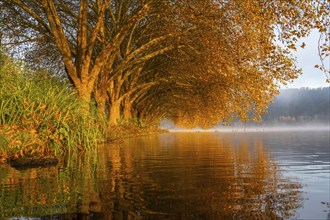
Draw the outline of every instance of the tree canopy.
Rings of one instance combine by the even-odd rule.
[[[0,0],[0,25],[2,46],[35,66],[65,73],[72,83],[82,100],[87,103],[95,102],[101,114],[108,118],[111,124],[116,124],[121,117],[127,120],[138,118],[149,120],[157,120],[165,117],[180,125],[187,127],[197,126],[210,127],[220,122],[229,123],[235,116],[245,120],[251,119],[260,120],[260,115],[266,111],[266,107],[278,92],[280,84],[289,82],[299,76],[300,72],[290,51],[295,49],[298,39],[307,36],[312,29],[318,29],[322,34],[324,43],[320,47],[323,58],[328,56],[330,34],[327,30],[329,23],[330,6],[326,0],[270,0],[227,0],[77,0],[73,1],[61,0]]]

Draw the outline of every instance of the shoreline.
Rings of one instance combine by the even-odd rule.
[[[147,127],[141,128],[130,126],[132,127],[122,126],[112,127],[112,129],[108,132],[112,132],[106,139],[98,141],[98,145],[101,144],[119,144],[123,143],[125,139],[135,137],[145,136],[164,133],[170,132],[167,130],[151,127]],[[7,165],[17,169],[26,169],[39,167],[43,167],[56,166],[59,161],[63,158],[63,155],[55,155],[51,156],[47,155],[26,155],[16,158],[0,158],[0,164],[7,164]]]
[[[143,128],[131,126],[119,126],[115,127],[111,127],[109,130],[109,134],[107,138],[103,140],[98,141],[98,144],[120,144],[124,143],[125,139],[138,137],[158,134],[167,133],[252,133],[275,132],[301,132],[308,131],[312,132],[325,131],[330,131],[330,126],[298,127],[299,126],[283,127],[251,127],[223,128],[203,130],[204,129],[167,129],[155,127],[143,127]],[[26,155],[16,158],[0,158],[0,164],[6,164],[14,168],[23,169],[33,168],[38,167],[47,167],[56,165],[63,157],[63,155]]]

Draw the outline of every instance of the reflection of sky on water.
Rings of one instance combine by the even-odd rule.
[[[304,198],[304,208],[296,211],[300,214],[296,217],[306,219],[326,219],[326,215],[319,214],[325,212],[325,213],[330,211],[322,202],[330,202],[330,165],[310,165],[303,163],[298,163],[298,164],[287,166],[280,165],[281,167],[281,173],[287,178],[295,178],[303,184]],[[289,160],[284,163],[288,164]],[[318,215],[314,214],[319,213]],[[330,163],[326,162],[328,164]]]
[[[275,135],[275,137],[268,137],[266,143],[268,142],[272,149],[273,158],[276,160],[282,174],[287,178],[296,179],[303,184],[304,198],[304,207],[297,210],[298,214],[297,219],[329,219],[330,208],[321,202],[330,202],[330,136],[329,131],[317,132],[310,131],[308,132],[295,132],[287,134],[284,133]]]

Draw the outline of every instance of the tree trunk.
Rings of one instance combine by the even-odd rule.
[[[146,113],[146,109],[141,109],[138,113],[138,117],[140,120],[144,120],[145,118]]]
[[[114,102],[110,107],[110,113],[109,122],[111,126],[116,126],[118,122],[118,119],[119,121],[121,116],[120,107],[120,102]]]
[[[94,93],[95,97],[96,104],[98,109],[98,114],[103,117],[107,116],[106,115],[106,109],[107,95],[106,90],[104,93],[101,88],[97,88]]]
[[[125,100],[124,104],[123,108],[124,107],[123,113],[124,115],[124,120],[127,122],[131,120],[132,118],[132,104],[129,100]]]
[[[90,106],[91,96],[91,92],[90,92],[86,89],[81,88],[77,88],[78,92],[78,95],[82,103],[82,108],[84,109],[81,109],[87,112],[90,111]]]
[[[98,110],[98,114],[102,117],[105,117],[106,115],[106,111],[105,113],[106,109],[105,111],[106,107],[105,109],[106,103],[106,99],[101,98],[103,99],[101,100],[96,101]]]

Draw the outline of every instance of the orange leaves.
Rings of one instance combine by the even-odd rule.
[[[7,153],[0,153],[0,164],[6,163],[6,162],[9,157]]]
[[[48,144],[47,145],[48,140],[45,140],[39,132],[35,129],[31,127],[25,127],[21,125],[14,125],[10,126],[8,125],[4,125],[0,127],[0,139],[1,144],[0,153],[0,161],[5,160],[10,157],[12,159],[24,156],[25,155],[38,155],[38,154],[42,155],[46,150],[50,151]]]
[[[300,47],[304,49],[306,45],[305,42],[303,42]]]

